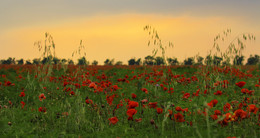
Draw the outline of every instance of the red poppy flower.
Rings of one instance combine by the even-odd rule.
[[[91,99],[87,99],[85,100],[86,104],[93,104],[93,101]]]
[[[218,102],[218,100],[214,99],[211,101],[214,107],[215,107],[215,106]]]
[[[114,99],[115,95],[114,94],[110,96],[108,95],[106,96],[106,100],[109,105],[112,105],[112,103]]]
[[[218,89],[218,91],[213,94],[215,95],[222,95],[222,91],[219,91]]]
[[[243,119],[247,117],[247,112],[243,111],[245,110],[239,109],[234,112],[234,113],[236,117],[241,117],[239,118]]]
[[[190,93],[185,93],[182,98],[187,99],[190,97]]]
[[[21,102],[22,106],[23,109],[25,105],[25,104],[22,100]]]
[[[44,107],[39,107],[38,111],[41,112],[46,112],[47,109]]]
[[[184,116],[180,113],[176,113],[178,114],[174,114],[175,121],[178,122],[184,122],[185,120],[184,121]]]
[[[222,115],[220,110],[215,110],[214,113],[214,115]]]
[[[182,108],[178,106],[174,109],[177,111],[182,111]]]
[[[139,123],[140,122],[142,121],[142,118],[138,118],[140,119],[135,119],[135,121]]]
[[[97,88],[96,84],[93,82],[91,82],[88,87],[91,88]]]
[[[236,83],[237,86],[241,88],[247,83],[243,81],[239,81],[241,82]]]
[[[214,114],[214,115],[209,116],[214,120],[217,120],[218,118],[218,116]]]
[[[72,91],[71,90],[70,95],[75,95],[75,93],[76,92]]]
[[[23,93],[22,91],[20,95],[18,96],[22,97],[26,96],[25,95],[24,91]]]
[[[115,125],[118,121],[118,118],[116,117],[112,117],[108,119],[110,121],[109,126],[111,124]]]
[[[138,105],[138,102],[133,101],[129,101],[127,107],[129,108],[127,109],[131,109],[137,107],[138,107],[139,103]]]
[[[44,99],[46,99],[45,95],[42,93],[41,95],[40,93],[39,100],[42,101]]]
[[[154,108],[154,110],[157,106],[157,102],[151,102],[148,104],[149,108]]]
[[[169,115],[170,117],[173,113],[173,111],[169,109],[168,108]]]
[[[113,85],[113,90],[115,91],[119,89],[120,89],[117,85]]]
[[[163,113],[163,109],[161,108],[157,108],[157,113],[159,114]]]
[[[140,102],[145,103],[149,101],[146,99],[144,99]]]
[[[132,93],[131,95],[134,100],[136,98],[136,94]]]
[[[137,110],[135,109],[129,109],[127,110],[127,114],[130,118],[131,117],[137,113]]]
[[[148,94],[148,90],[145,88],[141,88],[141,90],[147,94]]]
[[[226,112],[230,110],[231,109],[231,105],[228,103],[226,103],[223,108],[224,112]]]
[[[258,109],[254,104],[250,104],[252,105],[248,105],[247,110],[249,112],[253,112],[255,115],[257,113]]]

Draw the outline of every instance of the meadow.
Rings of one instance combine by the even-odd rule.
[[[255,138],[260,136],[260,118],[259,107],[260,74],[258,65],[244,66],[180,66],[104,66],[54,65],[50,64],[48,65],[0,65],[0,137],[7,137],[121,137],[210,137],[214,138],[221,137],[242,137]]]

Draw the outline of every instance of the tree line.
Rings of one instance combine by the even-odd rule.
[[[223,61],[223,58],[221,57],[209,55],[205,57],[206,58],[200,56],[194,57],[190,57],[186,58],[183,62],[178,61],[177,57],[167,58],[165,62],[162,56],[161,58],[160,56],[154,57],[150,55],[148,55],[142,60],[141,58],[135,59],[137,58],[132,58],[128,60],[128,65],[166,65],[166,61],[167,63],[169,65],[232,65],[230,64],[237,65],[243,65],[243,61],[245,60],[245,56],[238,56],[238,55],[234,57],[233,61]],[[0,60],[0,64],[16,64],[21,65],[26,64],[28,65],[33,64],[37,65],[42,64],[60,64],[81,65],[98,65],[98,61],[95,60],[90,63],[85,57],[79,58],[77,63],[70,59],[62,59],[55,57],[50,56],[46,57],[42,58],[44,59],[38,58],[36,58],[32,60],[27,60],[21,59],[17,60],[14,58],[9,57],[8,59],[4,59]],[[255,65],[260,63],[260,56],[258,55],[250,55],[245,65]],[[114,59],[107,59],[104,61],[104,65],[123,65],[123,61],[116,61],[116,63]]]

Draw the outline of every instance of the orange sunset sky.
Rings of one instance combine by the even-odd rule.
[[[167,0],[163,1],[147,0],[77,0],[73,1],[69,0],[50,0],[40,1],[30,0],[22,1],[14,0],[12,1],[0,1],[0,59],[4,59],[11,57],[28,59],[39,58],[40,54],[34,42],[40,40],[44,40],[44,33],[47,32],[53,36],[56,47],[56,56],[60,58],[73,59],[75,62],[78,57],[72,58],[72,52],[76,50],[82,40],[85,47],[86,57],[88,61],[97,60],[101,65],[108,58],[122,61],[125,65],[129,59],[134,57],[144,59],[145,56],[152,54],[153,46],[147,47],[149,36],[147,32],[142,29],[146,25],[150,25],[158,31],[160,37],[165,43],[170,41],[174,44],[174,48],[168,49],[166,53],[167,57],[176,57],[182,62],[185,58],[194,56],[198,54],[205,57],[213,45],[214,37],[225,30],[230,28],[233,34],[225,40],[225,43],[220,43],[222,49],[226,49],[228,43],[238,35],[244,33],[252,33],[256,37],[256,41],[246,41],[247,46],[243,54],[247,59],[251,53],[260,55],[260,0],[254,0],[247,1],[241,0],[177,0]]]

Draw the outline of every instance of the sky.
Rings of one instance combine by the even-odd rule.
[[[44,34],[47,32],[52,35],[56,48],[56,57],[75,60],[83,55],[76,55],[72,56],[73,51],[77,50],[81,41],[85,47],[86,59],[91,62],[96,59],[101,65],[107,59],[115,59],[115,61],[122,61],[125,65],[130,58],[143,58],[152,54],[152,50],[157,46],[148,46],[147,44],[150,39],[147,31],[144,31],[144,26],[149,25],[156,29],[165,46],[169,41],[174,44],[174,48],[168,48],[166,52],[166,57],[177,57],[181,62],[186,58],[198,55],[205,57],[213,46],[215,35],[222,34],[225,29],[232,29],[231,35],[225,38],[225,42],[219,42],[221,49],[225,50],[230,42],[244,33],[248,33],[253,34],[257,39],[253,41],[245,41],[246,47],[243,53],[247,59],[251,53],[260,55],[260,17],[260,0],[193,0],[165,0],[161,1],[155,0],[54,0],[47,0],[43,1],[37,0],[0,0],[0,59],[6,59],[9,57],[28,59],[40,58],[41,54],[33,42],[40,41],[44,41]]]

